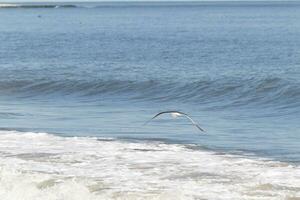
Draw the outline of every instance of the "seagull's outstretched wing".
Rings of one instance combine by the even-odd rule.
[[[154,116],[149,120],[144,123],[144,125],[148,124],[148,123],[157,117],[163,114],[171,113],[178,112],[176,111],[162,111],[164,112],[160,112]]]
[[[161,112],[157,114],[144,124],[145,125],[150,122],[150,121],[163,114],[165,114],[170,113],[170,114],[174,113],[176,114],[183,115],[189,119],[192,123],[192,124],[198,128],[199,130],[204,132],[204,131],[192,118],[185,113],[178,111],[165,111]]]
[[[186,114],[182,114],[189,119],[192,123],[193,125],[197,127],[200,131],[204,132],[204,131],[192,118]]]

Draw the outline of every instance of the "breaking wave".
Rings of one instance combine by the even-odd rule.
[[[9,8],[32,8],[30,9],[37,8],[76,8],[80,6],[69,4],[0,4],[0,9]]]
[[[66,4],[58,3],[60,4],[50,3],[27,3],[23,4],[15,3],[17,4],[7,3],[0,3],[0,9],[10,8],[15,8],[24,9],[28,8],[32,9],[55,8],[128,8],[137,7],[137,8],[146,6],[149,7],[179,7],[177,6],[189,8],[198,7],[211,7],[209,6],[218,7],[291,7],[300,6],[299,2],[295,1],[281,2],[283,1],[274,2],[276,1],[269,2],[265,1],[257,2],[252,2],[248,1],[242,2],[207,2],[209,1],[201,2],[182,2],[178,1],[168,2],[107,2],[98,2],[97,3],[93,2],[91,3],[87,2],[83,3],[81,2],[77,4]]]
[[[168,144],[157,142],[138,143],[113,140],[100,140],[96,138],[80,137],[60,137],[45,133],[39,133],[8,131],[0,131],[0,198],[4,200],[8,199],[23,200],[40,198],[42,195],[44,199],[82,199],[83,195],[87,199],[211,199],[296,199],[300,197],[300,170],[299,166],[287,163],[227,154],[222,154],[197,148],[190,148],[189,145]]]
[[[191,103],[208,103],[219,102],[221,98],[224,106],[265,105],[274,105],[286,107],[300,107],[300,87],[298,83],[278,78],[271,78],[267,78],[231,79],[227,78],[219,79],[211,79],[188,82],[179,82],[156,80],[141,81],[119,80],[96,80],[92,81],[78,80],[46,80],[42,79],[38,80],[2,80],[0,83],[0,92],[8,94],[22,94],[28,97],[42,95],[60,94],[61,95],[77,95],[83,97],[101,97],[109,95],[117,95],[132,99],[143,101],[177,101]]]

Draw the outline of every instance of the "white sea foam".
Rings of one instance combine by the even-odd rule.
[[[182,145],[155,143],[134,143],[118,141],[106,141],[93,138],[61,137],[43,133],[22,133],[11,131],[0,131],[0,200],[28,200],[43,199],[47,200],[118,199],[225,199],[300,199],[300,167],[281,162],[247,158],[233,155],[223,155],[208,151],[191,149]]]
[[[13,8],[19,6],[15,4],[6,4],[0,3],[0,8],[11,8],[9,7]]]

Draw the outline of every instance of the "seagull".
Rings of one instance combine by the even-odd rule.
[[[164,112],[160,112],[153,117],[148,121],[145,124],[149,123],[150,121],[163,114],[171,114],[172,117],[175,118],[182,116],[184,116],[190,120],[194,126],[196,126],[200,131],[204,132],[204,131],[190,116],[182,112],[178,111],[162,111]]]

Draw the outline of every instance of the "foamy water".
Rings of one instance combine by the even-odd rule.
[[[0,3],[0,8],[6,8],[15,7],[18,5],[14,4],[6,4]]]
[[[111,140],[101,140],[96,138],[74,137],[61,137],[45,133],[23,133],[12,131],[0,131],[0,200],[64,199],[115,199],[269,199],[300,199],[300,167],[287,163],[213,152],[176,144],[167,144],[154,142],[148,143],[139,143]]]

